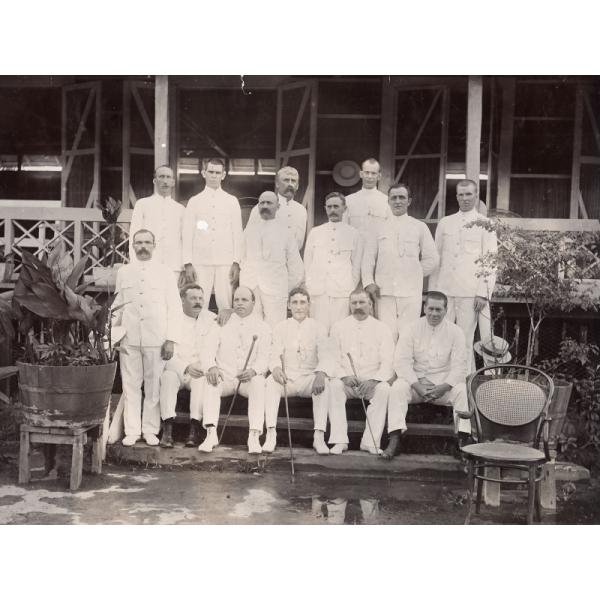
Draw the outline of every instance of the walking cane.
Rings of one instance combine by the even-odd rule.
[[[367,413],[367,410],[363,394],[360,397],[363,409],[365,416],[366,423],[370,433],[373,442],[373,446],[376,450],[380,450],[378,449],[370,424]],[[347,353],[349,360],[354,376],[358,379],[357,371],[356,370],[351,354]]]
[[[280,357],[285,382],[283,388],[284,386],[284,396],[287,422],[288,438],[290,453],[291,475],[291,480],[294,484],[295,476],[295,472],[293,454],[289,413],[288,399],[287,386],[287,376],[285,372],[285,368],[284,353]]]
[[[219,443],[220,445],[229,418],[237,396],[242,382],[238,380],[238,384],[237,385],[224,423],[219,438]],[[253,336],[251,345],[247,356],[244,364],[243,371],[247,369],[248,364],[255,344],[258,338],[257,334],[253,335]]]

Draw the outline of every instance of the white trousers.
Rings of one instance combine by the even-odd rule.
[[[288,397],[297,396],[304,398],[313,398],[313,417],[315,430],[325,431],[328,417],[331,425],[328,443],[333,444],[345,444],[349,443],[347,432],[347,422],[345,406],[346,398],[343,389],[343,383],[338,379],[325,379],[325,390],[319,395],[312,395],[312,386],[315,378],[315,374],[309,374],[288,382],[287,387]],[[265,419],[266,427],[276,427],[280,401],[284,391],[283,386],[275,381],[271,375],[266,379],[265,398]]]
[[[215,266],[199,265],[193,265],[197,275],[197,283],[202,287],[204,294],[205,301],[207,304],[214,289],[216,303],[219,310],[232,307],[232,290],[229,278],[231,265],[219,265]]]
[[[217,386],[211,386],[204,376],[202,379],[202,387],[200,394],[202,399],[201,404],[201,410],[203,417],[203,423],[205,428],[209,425],[217,425],[220,411],[221,397],[234,394],[238,383],[238,379],[225,377]],[[248,411],[249,429],[255,429],[262,432],[264,427],[265,411],[265,378],[261,375],[257,375],[248,382],[241,383],[238,393],[248,399]],[[192,415],[192,418],[198,418]]]
[[[410,323],[419,319],[421,314],[422,300],[422,294],[406,297],[382,296],[377,299],[377,313],[378,319],[388,325],[393,335],[395,343],[398,338],[400,329],[407,326]]]
[[[120,365],[123,390],[125,394],[124,411],[124,425],[125,435],[138,437],[142,434],[158,434],[160,426],[159,381],[165,362],[160,356],[160,347],[139,347],[126,345],[120,349]],[[141,390],[142,382],[144,386],[144,399],[142,412],[142,395]]]
[[[184,374],[184,370],[188,366],[177,358],[173,358],[166,363],[166,365],[160,377],[160,413],[163,420],[176,417],[176,409],[177,395],[178,391],[185,388],[190,390],[190,418],[202,421],[202,403],[201,398],[203,387],[202,381],[204,377],[194,378]]]
[[[385,425],[390,385],[386,382],[379,382],[375,388],[373,396],[370,401],[365,400],[366,405],[368,402],[367,411],[367,415],[368,425],[365,421],[365,428],[360,445],[364,447],[373,448],[373,443],[375,443],[375,448],[380,448],[381,440]],[[336,394],[344,394],[345,397],[353,399],[360,399],[360,397],[353,388],[350,388],[342,384],[339,389],[333,388]]]
[[[255,304],[253,312],[260,317],[272,328],[279,323],[287,318],[287,297],[281,297],[268,295],[263,292],[258,287],[253,290],[255,297]]]
[[[480,328],[480,337],[489,339],[491,331],[491,322],[489,301],[479,315],[474,311],[474,297],[448,297],[448,309],[446,318],[459,326],[465,335],[466,349],[467,374],[472,373],[475,369],[475,363],[473,350],[474,336],[479,316],[480,327],[483,322],[487,322],[487,329],[483,332]]]
[[[401,379],[397,379],[392,386],[389,396],[388,411],[388,432],[407,429],[406,420],[406,416],[409,404],[414,403],[422,403],[423,399],[415,392],[406,380]],[[470,434],[471,430],[470,420],[466,419],[461,419],[456,415],[457,411],[468,411],[468,404],[466,386],[465,382],[456,385],[449,391],[438,399],[431,402],[434,405],[453,406],[455,432],[459,431]]]
[[[320,322],[325,326],[328,333],[333,324],[343,319],[349,315],[349,301],[348,297],[337,298],[325,295],[311,296],[311,303],[310,313],[311,317]]]

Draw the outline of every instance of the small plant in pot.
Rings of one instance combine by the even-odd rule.
[[[81,293],[85,286],[80,284],[88,258],[83,258],[75,266],[63,243],[58,243],[44,261],[23,250],[21,272],[13,291],[3,295],[0,305],[2,335],[16,338],[15,350],[18,356],[20,401],[24,420],[29,424],[46,427],[71,427],[98,424],[104,420],[111,395],[116,366],[114,351],[110,339],[110,297],[100,305],[93,297]]]

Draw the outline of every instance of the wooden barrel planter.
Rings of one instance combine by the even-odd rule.
[[[556,442],[562,431],[566,419],[568,406],[572,392],[573,384],[562,380],[554,380],[554,393],[552,397],[549,409],[549,415],[552,419],[549,428],[549,438],[551,445],[555,446]]]
[[[116,362],[103,365],[81,366],[44,366],[18,362],[19,374],[20,409],[24,423],[41,427],[80,427],[99,424],[104,421],[111,396],[116,369]]]

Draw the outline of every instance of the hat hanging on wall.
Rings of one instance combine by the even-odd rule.
[[[345,160],[337,163],[333,168],[332,176],[335,182],[340,186],[347,187],[355,185],[360,179],[360,167],[355,161]]]

